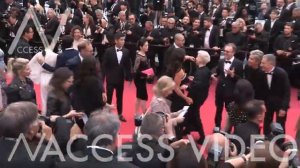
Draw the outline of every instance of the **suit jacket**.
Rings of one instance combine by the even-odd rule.
[[[57,17],[55,17],[49,20],[48,21],[45,26],[45,34],[50,36],[53,37],[54,37],[55,34],[59,26],[59,22]]]
[[[119,65],[118,61],[117,56],[116,50],[114,45],[113,47],[108,48],[105,52],[103,58],[103,66],[104,77],[106,77],[106,79],[107,83],[114,84],[119,84],[125,81],[123,80],[132,80],[131,69],[132,66],[130,57],[129,52],[129,50],[125,48],[122,48],[122,52],[123,52],[122,58]]]
[[[1,138],[0,139],[0,153],[1,151],[0,160],[0,167],[3,168],[21,168],[19,167],[26,168],[30,168],[34,167],[39,168],[51,168],[55,167],[55,162],[54,157],[49,157],[49,154],[46,158],[44,162],[40,162],[41,158],[44,153],[45,149],[45,145],[42,144],[41,147],[37,153],[37,158],[33,161],[32,162],[30,158],[28,152],[30,152],[34,153],[35,151],[36,146],[29,142],[29,146],[31,150],[31,151],[27,151],[27,150],[23,142],[20,142],[13,156],[11,161],[9,163],[8,159],[13,150],[14,146],[16,145],[16,141],[14,140],[7,139],[3,137]]]
[[[70,158],[71,157],[66,157],[66,161],[57,164],[57,168],[80,168],[84,167],[95,168],[137,168],[137,167],[131,164],[124,161],[119,161],[117,157],[118,156],[115,156],[109,151],[102,149],[95,149],[97,155],[102,158],[107,158],[108,160],[111,156],[112,160],[110,161],[105,162],[100,159],[101,158],[98,159],[94,157],[95,155],[92,154],[92,149],[89,148],[84,151],[81,151],[74,153],[74,155],[81,158],[85,156],[89,157],[88,158],[88,160],[84,162],[77,162]]]
[[[72,58],[67,60],[66,65],[69,69],[73,71],[74,74],[76,74],[79,69],[79,65],[80,65],[82,61],[81,60],[79,54],[77,55],[76,56]]]
[[[204,18],[208,16],[204,11],[203,14],[200,14],[200,12],[198,17],[200,20],[200,27],[203,28],[204,26]]]
[[[56,66],[54,67],[50,66],[49,64],[45,63],[42,65],[43,68],[50,72],[54,72],[57,69],[61,67],[67,67],[67,62],[71,59],[76,57],[77,55],[78,57],[79,52],[76,50],[72,48],[72,49],[65,50],[60,54],[57,56]]]
[[[289,79],[287,73],[283,69],[279,67],[275,67],[274,71],[273,72],[271,84],[271,88],[269,88],[267,80],[267,76],[265,73],[264,78],[264,79],[261,84],[263,100],[265,101],[267,108],[270,107],[275,110],[279,110],[281,109],[286,110],[289,108],[290,98],[290,84]]]
[[[220,42],[219,38],[220,40],[219,34],[220,32],[218,27],[217,26],[213,26],[209,37],[209,43],[210,47],[220,46]],[[203,30],[203,35],[205,36],[205,34],[206,30],[204,28]],[[204,47],[204,41],[205,37],[204,37],[203,38],[203,44],[202,44]]]
[[[244,71],[244,78],[248,80],[252,85],[255,92],[255,99],[262,100],[263,98],[262,92],[261,81],[263,81],[265,77],[264,72],[260,69],[254,69],[246,65]]]
[[[264,30],[270,33],[270,41],[274,41],[277,36],[282,32],[280,31],[283,31],[284,24],[280,21],[279,20],[275,21],[274,25],[273,26],[271,30],[271,22],[270,20],[266,20],[265,24],[264,25]]]
[[[251,144],[250,138],[251,140],[251,135],[258,135],[260,134],[260,130],[259,125],[253,122],[249,121],[245,122],[247,123],[242,123],[236,126],[234,130],[234,135],[236,135],[240,137],[245,143],[246,147],[250,147],[250,142]],[[241,151],[241,147],[240,143],[234,140],[233,142],[236,146],[239,153]]]
[[[218,19],[221,18],[222,18],[222,12],[223,8],[222,5],[219,5],[219,6],[216,10],[214,14],[212,13],[211,14],[212,17],[214,17],[213,24],[216,25],[218,24]],[[213,12],[213,9],[211,9],[211,13],[212,11]]]
[[[230,75],[225,76],[224,67],[224,59],[221,59],[218,64],[216,71],[216,73],[218,77],[218,81],[216,90],[216,94],[223,92],[223,94],[225,97],[232,98],[233,94],[233,91],[235,87],[235,85],[238,79],[240,79],[243,75],[243,63],[239,60],[236,58],[235,57],[233,61],[231,64],[230,69],[235,69],[235,75],[233,78],[229,76]]]

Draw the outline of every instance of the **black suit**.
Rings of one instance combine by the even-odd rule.
[[[102,62],[103,58],[103,55],[106,49],[112,45],[114,41],[113,39],[114,31],[114,27],[112,25],[108,25],[106,28],[102,29],[102,31],[101,32],[97,32],[95,33],[94,42],[94,46],[96,47],[97,51],[97,57],[98,57],[100,62]],[[104,41],[104,40],[106,36],[107,41]]]
[[[107,101],[110,105],[112,101],[112,97],[114,89],[116,89],[117,101],[117,106],[118,114],[120,115],[122,114],[123,98],[124,80],[132,80],[131,71],[131,62],[129,52],[126,48],[122,48],[122,56],[119,64],[119,61],[118,63],[117,52],[115,46],[108,48],[104,54],[103,59],[103,66],[104,77],[106,77],[107,87]]]
[[[11,161],[8,161],[9,157],[12,152],[14,147],[16,144],[16,140],[14,140],[7,138],[2,137],[1,139],[0,137],[0,154],[1,152],[0,159],[0,167],[3,168],[30,168],[34,167],[39,168],[53,168],[55,165],[55,161],[53,157],[49,157],[49,155],[47,156],[45,161],[41,162],[41,158],[44,153],[45,147],[43,144],[37,153],[37,158],[33,161],[31,161],[30,157],[28,152],[30,152],[34,153],[35,151],[36,146],[29,142],[29,147],[32,151],[27,151],[27,150],[23,142],[21,141],[16,149]]]
[[[235,87],[235,85],[238,79],[242,77],[243,73],[243,63],[235,57],[233,61],[231,64],[230,69],[235,69],[235,75],[232,79],[229,75],[225,76],[224,67],[224,59],[220,60],[217,67],[216,72],[216,73],[218,77],[218,82],[216,88],[215,102],[217,109],[216,108],[215,122],[216,126],[220,127],[222,118],[222,113],[224,104],[225,102],[225,108],[233,99],[233,91]]]
[[[213,17],[213,23],[214,25],[218,25],[218,21],[220,21],[217,19],[222,18],[222,12],[223,8],[220,4],[219,6],[214,13],[211,13],[211,17]],[[213,12],[213,8],[212,7],[211,12]]]
[[[53,38],[59,26],[59,22],[57,17],[55,17],[49,20],[48,21],[45,26],[45,35],[47,35]]]
[[[200,108],[208,97],[208,93],[210,84],[211,72],[207,67],[197,67],[197,68],[194,74],[194,78],[192,82],[188,88],[189,94],[188,92],[188,97],[190,97],[193,99],[193,103],[190,107],[187,114],[186,113],[184,122],[187,128],[189,128],[189,131],[196,130],[199,134],[201,139],[204,140],[205,136],[201,119],[200,118]]]
[[[206,16],[207,18],[207,14],[204,12],[201,14],[200,12],[198,17],[200,20],[200,27],[203,28],[204,26],[204,20]]]
[[[270,125],[273,120],[274,112],[276,112],[276,118],[277,122],[281,124],[284,129],[285,129],[285,125],[286,117],[279,117],[278,114],[279,110],[283,110],[287,111],[289,107],[290,99],[290,85],[287,73],[281,68],[277,67],[276,66],[273,72],[271,84],[271,88],[269,88],[267,78],[267,74],[265,74],[265,77],[261,84],[262,90],[263,99],[265,102],[267,109],[267,111],[265,115],[264,126],[264,132],[266,135],[270,133]]]
[[[264,77],[264,73],[260,68],[254,69],[252,68],[247,65],[246,64],[244,71],[244,78],[248,80],[252,85],[255,92],[255,99],[262,100],[263,98],[262,92],[261,81],[263,81],[265,76]]]
[[[269,52],[273,52],[273,44],[276,38],[281,32],[282,30],[283,32],[284,25],[281,21],[277,20],[275,22],[272,28],[271,27],[271,22],[270,20],[266,20],[265,24],[264,25],[264,30],[270,33],[269,46]]]
[[[235,135],[241,138],[245,143],[246,147],[250,147],[251,143],[251,135],[260,135],[260,130],[259,125],[253,122],[249,121],[245,122],[247,123],[242,123],[236,126],[234,130],[234,135]],[[238,152],[242,151],[241,150],[241,144],[239,142],[235,141],[232,142],[236,145]]]
[[[213,26],[211,30],[211,32],[209,38],[209,44],[210,48],[215,47],[215,46],[219,47],[220,43],[219,39],[220,40],[219,34],[220,32],[218,27],[217,26]],[[203,34],[204,38],[203,36],[203,45],[204,47],[205,37],[205,32],[209,30],[204,29]]]
[[[65,162],[61,162],[57,164],[57,168],[81,168],[85,167],[94,168],[135,168],[137,167],[133,165],[124,161],[120,161],[117,157],[118,156],[113,155],[110,151],[98,148],[93,148],[95,149],[88,148],[87,150],[74,153],[74,155],[81,158],[86,156],[88,157],[87,161],[81,162],[77,162],[70,158],[71,157],[66,157],[66,161]],[[106,161],[99,159],[101,158],[106,159],[106,160],[111,158],[111,161]],[[93,154],[92,150],[95,150],[96,154]],[[98,160],[96,157],[94,156],[98,156]]]
[[[226,33],[225,38],[225,44],[230,43],[234,43],[236,45],[237,49],[237,51],[244,50],[246,49],[247,43],[247,39],[245,34],[241,32],[237,33],[230,32]]]

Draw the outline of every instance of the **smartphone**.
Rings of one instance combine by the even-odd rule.
[[[188,112],[189,106],[184,106],[183,109],[182,108],[180,115],[179,113],[179,117],[182,117]]]

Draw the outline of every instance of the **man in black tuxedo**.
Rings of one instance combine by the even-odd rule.
[[[279,12],[276,10],[272,10],[270,15],[270,19],[265,22],[264,26],[264,30],[270,33],[269,46],[269,52],[273,53],[273,44],[276,38],[281,32],[283,30],[284,24],[280,21],[278,19]]]
[[[125,48],[124,47],[125,39],[125,35],[120,32],[117,32],[114,37],[115,41],[115,46],[108,48],[105,52],[103,58],[103,67],[104,77],[106,77],[106,81],[107,85],[106,87],[107,93],[107,101],[110,105],[112,102],[113,91],[116,90],[117,104],[117,110],[119,115],[119,119],[123,122],[127,122],[126,121],[122,114],[123,110],[123,100],[124,80],[132,81],[131,70],[131,61],[130,57],[129,52],[130,51]]]
[[[266,107],[263,101],[259,100],[250,100],[249,103],[248,101],[243,109],[243,110],[246,114],[248,119],[248,121],[240,124],[235,127],[234,134],[235,135],[241,138],[244,142],[246,146],[246,147],[250,147],[251,143],[251,136],[254,135],[260,135],[260,124],[263,123],[264,119],[264,116],[266,111]],[[241,145],[239,142],[235,141],[232,142],[237,146],[238,153],[239,152],[241,151]]]
[[[0,166],[3,168],[29,168],[36,167],[51,168],[55,167],[55,158],[48,155],[44,161],[40,161],[45,151],[46,146],[42,142],[40,147],[37,148],[37,145],[41,138],[37,138],[42,136],[44,128],[42,124],[38,119],[38,110],[35,104],[28,102],[16,102],[18,103],[13,103],[8,106],[5,111],[1,113],[0,120],[1,135],[0,142],[0,153],[1,151],[0,160]],[[20,135],[25,136],[26,141],[30,147],[28,149],[35,149],[27,151],[27,146],[23,143],[21,139],[19,139]],[[36,156],[34,160],[32,160],[29,154],[36,150]],[[11,159],[9,162],[10,154],[13,154]]]
[[[53,38],[59,26],[59,21],[54,10],[50,8],[47,12],[48,21],[45,26],[45,35],[49,36]]]
[[[244,78],[248,80],[252,85],[255,92],[255,98],[259,100],[261,100],[263,99],[261,83],[264,79],[264,73],[260,68],[261,61],[264,54],[262,51],[258,50],[252,50],[250,53],[247,63],[247,64],[244,69]]]
[[[118,158],[115,153],[117,150],[118,134],[120,127],[120,122],[115,114],[108,112],[99,110],[92,114],[85,126],[84,132],[88,137],[87,146],[83,151],[79,151],[73,154],[82,160],[82,158],[87,157],[87,159],[82,161],[74,160],[74,157],[66,157],[66,161],[58,163],[57,166],[59,168],[80,168],[85,167],[96,168],[94,167],[101,168],[135,168],[137,167],[129,163]]]
[[[204,24],[203,41],[203,45],[201,45],[205,48],[213,49],[218,50],[219,48],[219,38],[220,40],[219,34],[220,32],[217,26],[213,25],[212,22],[211,18],[207,17],[204,20]]]
[[[270,132],[270,125],[273,120],[274,113],[276,112],[276,122],[280,123],[285,131],[285,124],[290,101],[290,85],[287,73],[281,68],[276,66],[276,57],[272,54],[264,55],[261,63],[261,67],[265,74],[265,78],[261,83],[263,98],[265,102],[267,109],[264,122],[264,132],[267,136]]]
[[[217,72],[211,76],[216,80],[218,80],[216,88],[215,102],[217,109],[216,108],[215,123],[216,127],[220,127],[221,125],[223,107],[225,102],[225,108],[233,99],[233,91],[235,87],[235,84],[239,78],[241,78],[243,74],[243,63],[239,60],[234,57],[235,54],[237,49],[235,45],[236,44],[230,43],[225,45],[224,50],[224,59],[221,59],[218,64],[216,71]]]
[[[207,18],[207,15],[205,11],[204,5],[200,3],[198,5],[197,3],[197,8],[196,9],[199,15],[198,17],[200,20],[200,27],[203,28],[204,26],[204,20],[206,16]]]
[[[50,66],[49,64],[45,63],[45,59],[44,57],[40,57],[38,60],[38,61],[42,66],[44,69],[50,72],[54,72],[57,69],[61,67],[67,67],[67,63],[69,60],[74,58],[79,55],[79,52],[73,48],[72,49],[73,43],[73,38],[71,35],[67,35],[62,38],[62,42],[61,46],[63,51],[62,53],[58,54],[55,67]]]
[[[214,0],[213,3],[213,4],[210,11],[211,11],[210,15],[213,21],[213,24],[216,25],[217,25],[219,20],[217,19],[222,18],[222,10],[223,8],[221,0]]]

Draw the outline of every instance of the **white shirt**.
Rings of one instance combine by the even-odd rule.
[[[229,60],[225,60],[224,63],[224,72],[226,78],[227,76],[227,72],[226,71],[230,70],[230,68],[234,59],[234,57],[233,57]],[[225,61],[229,61],[232,63],[225,63]]]
[[[181,48],[178,46],[174,43],[175,48]]]
[[[82,63],[83,60],[83,57],[79,54],[79,57]]]
[[[267,80],[269,88],[270,90],[272,81],[273,72],[275,67],[274,66],[270,72],[267,72],[272,74],[267,74]]]
[[[210,30],[206,30],[205,35],[204,44],[204,48],[210,48],[209,41],[210,34],[212,29],[212,25],[209,29]]]
[[[121,51],[116,51],[120,48],[115,47],[116,52],[118,61],[119,65],[120,64],[123,54],[123,52]]]
[[[271,30],[273,28],[274,24],[275,23],[277,19],[276,19],[272,21],[271,19]]]

